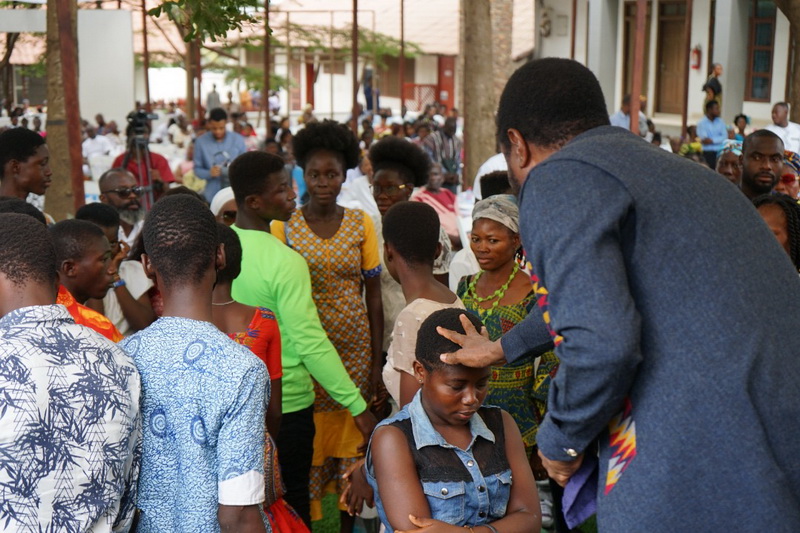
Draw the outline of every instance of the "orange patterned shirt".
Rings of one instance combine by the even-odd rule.
[[[77,302],[71,293],[62,285],[60,284],[56,303],[65,306],[76,323],[87,327],[94,330],[112,341],[116,343],[122,340],[123,336],[110,320],[100,313]]]

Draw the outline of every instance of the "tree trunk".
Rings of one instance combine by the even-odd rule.
[[[56,0],[47,0],[47,47],[46,51],[47,69],[47,143],[50,154],[50,165],[53,172],[51,185],[46,194],[46,211],[57,220],[62,220],[75,213],[75,197],[72,186],[70,148],[68,137],[68,128],[80,128],[80,124],[68,124],[67,118],[66,102],[62,72],[62,61],[60,37],[58,25]],[[73,35],[77,35],[77,1],[69,1],[71,23]],[[77,51],[75,57],[74,72],[77,72]]]
[[[789,21],[791,30],[790,46],[789,50],[792,59],[791,64],[791,72],[787,74],[791,77],[790,92],[788,99],[790,105],[791,119],[796,122],[800,121],[800,0],[775,0],[777,6]]]
[[[464,114],[465,118],[464,135],[465,154],[464,187],[471,186],[478,168],[487,159],[495,154],[495,126],[494,115],[496,108],[495,91],[493,77],[493,56],[492,47],[485,44],[492,42],[492,25],[490,1],[463,1],[465,44],[462,54],[464,58]]]
[[[511,35],[514,0],[492,0],[491,5],[493,63],[494,94],[494,104],[497,104],[508,79],[513,72],[511,60]]]
[[[194,83],[195,79],[194,68],[194,41],[186,43],[186,53],[184,56],[184,67],[186,71],[186,114],[190,122],[195,118],[195,108],[196,104],[195,99]]]
[[[5,108],[9,117],[11,112],[14,96],[12,87],[13,73],[13,66],[10,62],[10,58],[13,52],[16,43],[21,33],[14,32],[12,33],[6,33],[6,49],[0,62],[0,72],[3,78],[3,94],[5,101]]]

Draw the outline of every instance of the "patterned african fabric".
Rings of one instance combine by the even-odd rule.
[[[274,532],[299,533],[308,533],[308,528],[296,512],[283,498],[285,490],[280,470],[276,446],[272,437],[267,430],[265,434],[264,458],[265,478],[265,492],[264,511]],[[271,380],[280,378],[282,374],[280,336],[275,315],[267,308],[257,308],[252,319],[245,332],[227,333],[231,339],[249,349],[266,364]]]
[[[83,325],[96,331],[113,342],[118,342],[122,340],[123,336],[110,320],[102,314],[77,302],[70,292],[62,285],[60,284],[56,303],[65,306],[76,323]]]
[[[368,316],[362,293],[363,280],[381,275],[381,268],[376,235],[371,219],[362,210],[345,208],[341,226],[331,238],[323,239],[316,235],[307,224],[301,210],[297,210],[287,222],[272,224],[271,233],[298,252],[306,259],[310,272],[313,298],[323,327],[352,379],[364,397],[368,396],[372,355]],[[357,447],[363,440],[352,419],[352,415],[331,398],[319,384],[315,382],[315,435],[310,488],[312,499],[323,494],[325,489],[345,465],[340,459],[359,457]],[[312,519],[318,518],[313,510],[318,508],[312,500]]]
[[[0,481],[0,530],[19,532],[94,532],[127,531],[132,523],[141,448],[140,377],[130,357],[117,346],[88,328],[77,324],[62,305],[20,307],[0,318]]]
[[[264,362],[269,373],[269,379],[274,380],[282,377],[281,346],[281,339],[277,321],[273,312],[265,308],[256,308],[253,318],[244,332],[227,333],[231,339],[249,349]]]
[[[502,366],[493,366],[488,392],[484,404],[498,406],[509,412],[516,422],[522,435],[526,450],[530,454],[535,446],[538,427],[546,412],[547,398],[550,382],[558,366],[558,362],[551,350],[542,354],[528,354],[512,362]],[[524,319],[536,304],[536,293],[532,290],[520,302],[510,305],[499,305],[492,310],[482,308],[468,288],[473,276],[462,278],[456,291],[467,310],[481,319],[486,327],[491,340],[495,341]]]
[[[234,342],[211,323],[170,316],[161,318],[143,330],[123,340],[119,345],[131,355],[141,375],[142,389],[143,447],[137,499],[140,520],[137,531],[141,533],[175,531],[220,532],[217,514],[219,504],[238,506],[261,505],[265,498],[264,459],[266,406],[270,393],[265,365],[247,349]]]

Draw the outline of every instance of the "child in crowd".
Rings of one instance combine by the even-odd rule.
[[[268,374],[265,365],[246,348],[232,341],[213,324],[212,291],[217,279],[217,272],[225,266],[225,250],[219,243],[216,221],[203,202],[185,193],[160,199],[149,214],[142,230],[144,247],[142,262],[146,273],[159,287],[163,300],[163,316],[147,328],[124,340],[121,345],[132,357],[142,377],[143,448],[137,505],[140,511],[139,532],[189,531],[215,532],[232,530],[262,533],[270,530],[260,509],[265,497],[264,458],[265,432],[265,408],[269,398]]]
[[[456,351],[459,347],[436,332],[439,326],[463,333],[467,319],[479,332],[483,326],[478,318],[459,309],[443,309],[430,315],[421,326],[417,336],[414,374],[421,387],[413,400],[396,415],[380,424],[373,434],[366,460],[367,477],[375,492],[375,499],[381,520],[388,532],[423,528],[427,531],[456,532],[466,529],[483,533],[540,532],[541,518],[537,490],[519,431],[510,415],[496,407],[481,407],[487,392],[490,369],[445,364],[440,359],[441,354]]]

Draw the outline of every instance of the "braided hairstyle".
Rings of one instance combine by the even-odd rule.
[[[774,205],[779,207],[784,214],[787,224],[787,231],[789,242],[789,256],[798,271],[800,271],[800,205],[788,195],[780,194],[765,194],[757,197],[753,199],[753,203],[756,208],[766,205]]]

